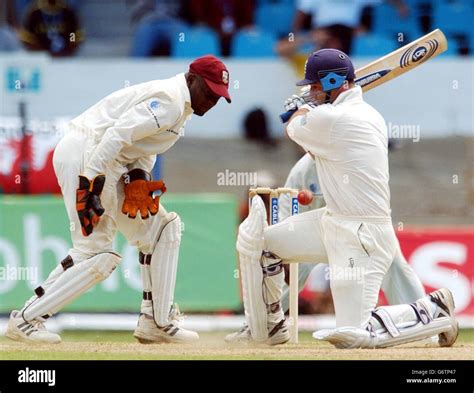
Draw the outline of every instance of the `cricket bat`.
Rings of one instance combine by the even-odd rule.
[[[448,46],[447,40],[444,34],[440,29],[436,29],[428,34],[356,70],[356,78],[355,83],[360,86],[364,92],[368,91],[411,70],[447,50]],[[280,115],[282,122],[286,123],[295,111],[289,111]]]

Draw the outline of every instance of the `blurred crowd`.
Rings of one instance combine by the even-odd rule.
[[[105,52],[100,48],[117,46],[124,49],[122,54],[137,57],[159,56],[192,57],[205,53],[224,56],[249,57],[293,56],[297,54],[305,54],[323,47],[334,47],[354,55],[374,55],[386,53],[437,27],[442,28],[451,40],[450,55],[474,53],[474,34],[471,26],[474,14],[474,6],[472,0],[218,0],[109,0],[101,2],[97,0],[2,0],[0,4],[0,51],[31,50],[47,51],[54,56],[102,56]],[[103,46],[95,44],[103,40]]]
[[[73,55],[83,39],[83,34],[80,28],[79,19],[76,10],[66,3],[59,0],[40,0],[28,1],[3,0],[0,4],[0,51],[11,51],[18,50],[22,47],[31,51],[46,51],[55,56],[68,56]]]

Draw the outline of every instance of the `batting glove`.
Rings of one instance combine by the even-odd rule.
[[[306,103],[304,99],[301,97],[297,95],[293,95],[285,101],[284,104],[285,111],[295,111],[299,109],[300,107]]]

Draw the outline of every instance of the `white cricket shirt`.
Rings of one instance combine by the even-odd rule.
[[[390,217],[390,204],[387,127],[383,118],[372,106],[363,101],[361,88],[357,86],[339,95],[333,104],[326,104],[314,107],[303,105],[310,111],[303,115],[293,118],[287,128],[289,137],[309,152],[314,155],[320,182],[328,212],[335,215],[370,217]]]
[[[110,164],[115,160],[130,169],[140,168],[150,172],[153,167],[157,154],[163,153],[173,146],[182,134],[182,130],[188,118],[192,115],[191,100],[184,73],[168,79],[152,81],[128,87],[117,91],[106,97],[71,121],[71,126],[88,133],[88,159],[85,165],[84,175],[91,179],[99,173],[106,173]]]
[[[294,188],[299,190],[306,189],[313,193],[313,201],[307,205],[299,205],[299,212],[301,213],[323,207],[325,204],[320,186],[316,168],[316,163],[308,152],[293,166],[286,180],[284,187],[289,188]],[[291,199],[289,194],[282,194],[279,198],[279,220],[282,221],[291,215]]]

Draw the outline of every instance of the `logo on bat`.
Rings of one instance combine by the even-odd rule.
[[[386,70],[381,70],[364,76],[360,78],[359,78],[355,81],[356,85],[359,85],[360,87],[364,87],[378,80],[388,74],[391,70],[389,69],[384,69]]]
[[[412,56],[412,60],[415,62],[417,62],[423,58],[428,52],[426,48],[422,46],[417,48]]]
[[[439,42],[434,39],[426,41],[428,42],[420,46],[414,45],[407,49],[403,54],[400,59],[400,67],[403,68],[409,67],[412,63],[423,62],[427,60],[436,53],[439,47]]]

